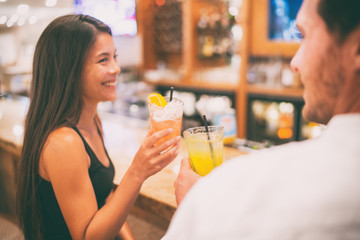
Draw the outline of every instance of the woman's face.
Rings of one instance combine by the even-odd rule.
[[[94,44],[90,50],[87,58],[85,61],[81,80],[83,99],[85,104],[96,104],[102,101],[112,101],[116,99],[116,93],[117,77],[120,72],[120,68],[117,62],[116,48],[115,47],[112,36],[106,33],[99,33],[96,40]]]

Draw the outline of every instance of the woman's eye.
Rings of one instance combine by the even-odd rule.
[[[102,59],[97,62],[102,63],[107,61],[107,59],[105,58]]]
[[[116,55],[118,54],[114,55],[114,59],[117,59],[118,55]]]

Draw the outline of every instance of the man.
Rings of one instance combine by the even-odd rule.
[[[303,111],[305,119],[328,125],[326,131],[318,138],[301,142],[292,143],[260,151],[228,161],[205,177],[201,178],[191,171],[187,159],[183,159],[180,172],[175,184],[177,199],[180,204],[173,218],[168,231],[163,239],[195,240],[207,239],[268,239],[278,240],[285,239],[342,239],[360,239],[360,19],[360,0],[304,0],[297,17],[297,25],[303,36],[301,46],[291,63],[293,69],[300,74],[304,87],[304,95],[305,105]],[[191,191],[187,192],[194,183]]]

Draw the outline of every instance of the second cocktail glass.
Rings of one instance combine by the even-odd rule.
[[[223,126],[208,126],[209,132],[206,131],[205,127],[200,127],[190,128],[184,131],[183,133],[189,155],[190,161],[191,166],[195,172],[202,176],[206,175],[212,170],[223,162]]]

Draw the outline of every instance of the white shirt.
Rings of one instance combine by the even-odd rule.
[[[348,114],[335,116],[329,123],[327,128],[320,137],[306,141],[286,144],[236,158],[225,163],[197,182],[188,193],[178,208],[172,220],[168,231],[162,240],[199,240],[204,239],[228,240],[232,239],[271,240],[293,239],[300,240],[331,240],[336,239],[341,240],[360,239],[360,114]]]

